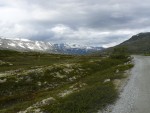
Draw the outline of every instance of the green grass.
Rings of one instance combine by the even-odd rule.
[[[3,62],[8,62],[14,65],[10,66],[6,65],[0,65],[0,72],[5,71],[14,70],[19,68],[28,69],[35,66],[44,66],[51,65],[51,64],[64,62],[66,59],[66,62],[71,59],[75,57],[68,55],[49,54],[43,53],[37,53],[31,52],[27,53],[27,52],[22,53],[14,51],[2,50],[0,50],[0,60],[5,61]]]
[[[90,113],[104,107],[108,104],[114,102],[115,99],[117,95],[117,92],[116,92],[112,83],[104,84],[99,83],[92,86],[91,86],[79,92],[74,93],[65,98],[59,100],[59,102],[57,102],[50,106],[46,106],[45,108],[48,112],[53,113]]]
[[[129,57],[124,57],[120,59],[114,58],[104,58],[97,56],[91,55],[93,56],[78,56],[60,55],[54,54],[36,53],[30,52],[32,53],[22,53],[13,51],[9,51],[1,50],[0,53],[0,61],[7,62],[13,64],[12,66],[0,65],[0,72],[5,73],[4,71],[15,70],[11,76],[3,77],[0,78],[2,80],[7,79],[7,82],[1,83],[0,92],[0,113],[15,113],[19,111],[23,110],[37,102],[49,97],[53,97],[57,100],[50,104],[42,106],[41,109],[49,113],[88,113],[95,112],[100,109],[102,109],[108,105],[113,103],[116,99],[118,95],[118,92],[113,83],[113,80],[120,79],[124,78],[123,74],[125,70],[129,69],[134,65],[130,64],[123,64],[131,60],[127,58]],[[79,89],[74,91],[72,93],[63,97],[59,97],[61,96],[57,95],[66,90],[70,90],[70,87],[75,85]],[[103,83],[106,79],[110,79],[111,81],[107,83]],[[80,86],[81,83],[87,84],[81,88]],[[119,73],[116,73],[116,70],[119,70]]]
[[[112,104],[117,98],[118,96],[118,92],[114,85],[112,81],[115,79],[120,79],[124,78],[123,73],[125,70],[129,69],[134,65],[128,65],[124,66],[120,66],[114,67],[110,69],[107,69],[103,71],[98,71],[98,72],[86,77],[81,80],[84,83],[88,84],[84,90],[82,90],[79,92],[74,93],[64,98],[59,100],[55,103],[51,105],[47,106],[46,105],[43,109],[49,113],[92,113],[96,112],[101,109],[105,108],[108,104]],[[115,70],[119,68],[120,72],[119,74],[115,74]],[[111,82],[105,83],[104,82],[105,79],[111,79]]]
[[[146,54],[142,54],[145,56],[150,56],[150,53],[144,53]]]

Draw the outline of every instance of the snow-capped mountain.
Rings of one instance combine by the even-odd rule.
[[[102,47],[97,47],[87,46],[83,46],[75,44],[53,44],[49,42],[37,41],[33,41],[25,39],[16,39],[14,40],[10,39],[6,39],[0,38],[0,49],[8,49],[20,51],[32,51],[43,52],[54,53],[71,54],[86,54],[91,52],[98,51],[102,49]]]

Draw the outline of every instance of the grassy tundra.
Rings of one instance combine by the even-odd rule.
[[[49,113],[91,113],[95,112],[100,109],[102,109],[108,105],[113,103],[117,97],[118,93],[117,89],[114,83],[115,80],[119,80],[125,77],[124,72],[132,67],[132,64],[128,63],[131,59],[127,56],[121,57],[118,55],[114,55],[110,57],[88,56],[79,56],[63,55],[51,54],[28,52],[30,53],[22,53],[13,51],[1,50],[0,53],[0,113],[17,113],[15,112],[24,113],[44,112]]]

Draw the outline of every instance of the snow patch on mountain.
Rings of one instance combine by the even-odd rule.
[[[10,39],[7,38],[7,39],[0,38],[0,49],[8,49],[20,51],[31,51],[44,52],[53,53],[70,54],[86,54],[91,52],[98,51],[102,49],[102,47],[97,47],[87,46],[83,46],[75,44],[68,44],[64,43],[60,44],[53,44],[49,42],[37,41],[33,41],[26,39]]]
[[[9,47],[10,46],[16,47],[16,44],[12,43],[8,43]]]

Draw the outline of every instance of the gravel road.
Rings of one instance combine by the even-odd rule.
[[[120,98],[113,107],[113,110],[109,113],[150,113],[150,57],[148,56],[133,56],[134,58],[134,62],[135,66],[134,67],[131,71],[131,75],[129,80],[127,84],[124,88],[123,92],[121,92]]]

